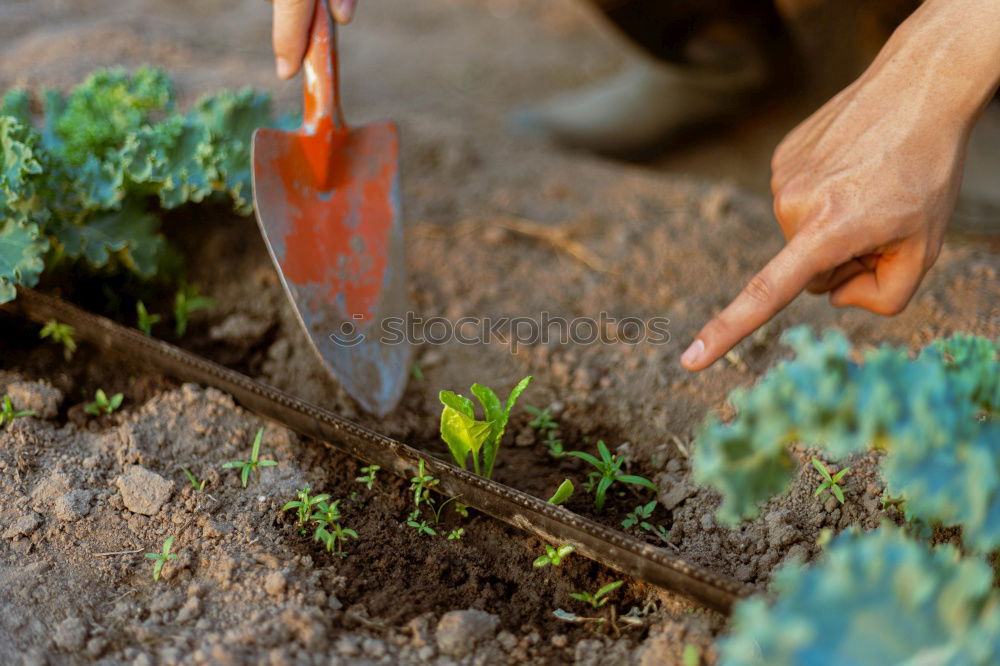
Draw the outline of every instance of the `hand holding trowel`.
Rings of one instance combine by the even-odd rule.
[[[384,341],[382,322],[389,317],[404,317],[407,307],[405,269],[398,159],[398,129],[388,121],[349,130],[340,109],[335,25],[326,0],[317,0],[304,65],[304,110],[302,127],[292,132],[259,128],[253,138],[253,173],[254,199],[258,222],[284,286],[314,348],[329,371],[365,409],[380,416],[392,411],[401,396],[408,374],[411,350],[407,341]]]

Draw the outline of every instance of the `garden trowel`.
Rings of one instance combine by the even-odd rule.
[[[317,0],[304,67],[304,109],[302,126],[297,130],[258,129],[254,135],[252,164],[255,207],[259,226],[298,317],[325,366],[362,408],[382,417],[396,406],[405,386],[412,352],[407,340],[387,335],[387,319],[404,317],[407,307],[398,153],[398,131],[390,121],[349,129],[340,108],[335,24],[329,12],[328,0]]]

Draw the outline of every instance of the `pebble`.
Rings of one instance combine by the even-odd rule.
[[[14,539],[20,537],[27,537],[34,533],[41,524],[41,517],[33,511],[16,520],[3,534],[3,538]]]
[[[90,490],[77,489],[64,494],[58,497],[53,504],[53,510],[57,519],[66,522],[72,522],[80,519],[86,516],[90,511],[91,503],[93,498],[93,494]]]
[[[273,571],[266,576],[264,580],[264,591],[269,595],[276,598],[281,597],[285,591],[287,583],[285,576],[281,571]]]
[[[123,503],[126,508],[134,513],[151,516],[156,514],[164,503],[168,501],[174,489],[174,482],[138,465],[133,465],[123,474],[118,477],[115,482],[122,496]]]
[[[462,611],[452,611],[445,614],[438,623],[436,631],[436,640],[439,651],[443,654],[458,658],[464,657],[471,653],[479,642],[491,639],[495,636],[500,622],[499,617],[480,610],[464,610]]]
[[[69,652],[79,652],[84,646],[87,636],[87,630],[81,619],[77,617],[69,617],[56,625],[53,635],[53,640],[58,647]]]

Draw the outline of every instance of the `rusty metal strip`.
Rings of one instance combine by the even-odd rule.
[[[578,553],[613,569],[696,600],[726,614],[736,599],[749,595],[754,590],[730,578],[689,563],[659,548],[525,493],[451,465],[403,443],[360,426],[329,411],[174,346],[78,308],[62,300],[20,287],[17,300],[1,307],[40,324],[52,319],[74,326],[78,340],[84,340],[114,354],[118,354],[181,380],[212,386],[233,396],[243,407],[369,463],[373,463],[406,479],[413,476],[419,459],[424,459],[429,472],[441,481],[440,490],[451,496],[461,495],[463,503],[504,522],[554,543],[573,543]]]

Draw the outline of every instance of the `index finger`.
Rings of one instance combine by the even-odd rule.
[[[681,362],[687,370],[701,370],[715,362],[745,337],[771,319],[801,293],[812,278],[820,272],[829,268],[824,262],[820,264],[817,251],[814,246],[803,241],[801,236],[796,236],[758,273],[747,284],[738,296],[720,313],[700,330],[694,341],[681,357]]]

